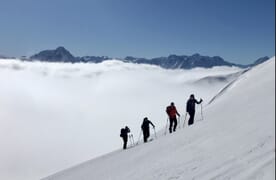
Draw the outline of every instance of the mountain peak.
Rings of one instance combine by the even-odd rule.
[[[263,56],[265,57],[258,58],[253,64],[253,65],[257,65],[262,63],[270,59],[268,56]]]
[[[69,51],[63,47],[64,46],[60,46],[56,48],[56,51]]]
[[[191,56],[194,57],[202,56],[198,53],[196,53]]]
[[[30,57],[30,59],[35,60],[47,61],[54,62],[73,62],[75,61],[75,57],[66,49],[64,47],[60,46],[61,47],[58,47],[54,50],[46,50],[42,51],[37,54],[34,55]]]

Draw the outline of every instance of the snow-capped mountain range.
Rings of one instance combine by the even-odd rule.
[[[216,66],[227,66],[248,67],[256,65],[265,61],[269,59],[267,56],[257,59],[254,63],[246,65],[242,65],[228,62],[222,58],[218,56],[212,56],[214,57],[207,56],[203,56],[199,54],[195,54],[190,56],[184,55],[170,55],[167,57],[158,57],[150,59],[144,58],[140,58],[129,56],[122,59],[118,58],[113,58],[106,56],[90,56],[76,57],[71,54],[68,50],[63,47],[59,47],[54,50],[45,50],[38,53],[30,57],[29,60],[36,60],[50,62],[71,62],[69,63],[84,62],[99,63],[107,60],[116,59],[120,60],[124,62],[155,65],[159,66],[166,69],[189,69],[199,67],[206,68],[210,68]],[[29,59],[24,59],[27,60]]]

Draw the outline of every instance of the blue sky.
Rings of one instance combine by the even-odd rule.
[[[265,55],[271,56],[275,55],[275,4],[274,0],[73,0],[0,0],[0,54],[13,56],[30,55],[45,49],[52,49],[62,45],[76,56],[93,55],[105,55],[113,57],[124,57],[128,55],[140,57],[151,57],[166,56],[170,54],[189,55],[196,53],[212,56],[218,55],[229,61],[245,64]]]

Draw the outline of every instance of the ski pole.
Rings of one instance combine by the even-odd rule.
[[[155,136],[155,139],[157,139],[157,137],[156,132],[154,126],[153,128]]]
[[[141,129],[140,132],[136,145],[138,145],[141,135],[142,131]]]
[[[187,116],[187,112],[186,111],[184,120],[183,125],[183,129],[185,126],[185,124]]]
[[[166,135],[167,131],[168,121],[168,117],[167,119],[167,123],[166,124],[165,131],[164,135]]]
[[[181,120],[181,116],[179,116],[178,119],[178,128],[181,129],[181,125],[180,124]]]
[[[203,121],[203,111],[202,102],[201,105],[201,118]]]
[[[131,134],[131,139],[133,147],[134,145],[133,138],[133,134]]]
[[[134,137],[133,139],[133,134],[131,134],[131,137],[132,145],[135,146]]]
[[[130,146],[134,146],[133,145],[131,137],[131,134],[128,135],[130,142]]]
[[[129,135],[131,146],[133,146],[132,135],[132,134]]]

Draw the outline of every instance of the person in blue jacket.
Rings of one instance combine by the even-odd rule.
[[[201,98],[200,101],[196,100],[193,94],[191,94],[189,100],[187,102],[186,107],[186,111],[189,115],[188,125],[192,125],[194,123],[195,109],[195,105],[198,104],[202,103],[203,100]]]

